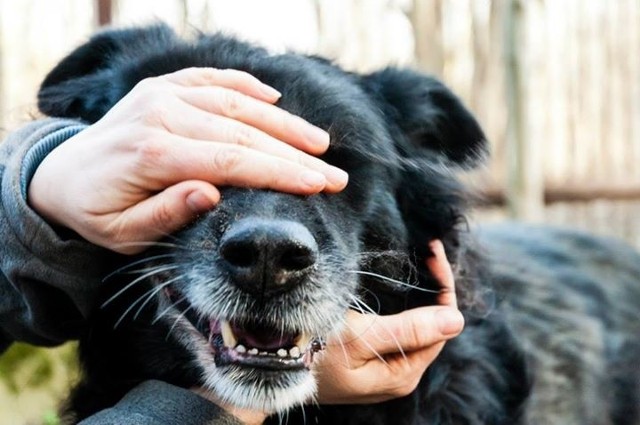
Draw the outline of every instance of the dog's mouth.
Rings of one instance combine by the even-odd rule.
[[[266,326],[255,321],[247,321],[221,320],[217,318],[205,318],[199,315],[184,297],[174,289],[166,287],[163,292],[173,304],[193,326],[208,342],[213,353],[216,366],[234,365],[251,368],[275,371],[292,370],[310,368],[314,358],[314,354],[324,349],[324,343],[322,338],[309,335],[303,332],[289,332]]]

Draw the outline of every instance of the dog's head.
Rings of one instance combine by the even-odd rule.
[[[95,325],[89,343],[106,346],[112,335],[140,326],[143,318],[129,319],[138,308],[153,312],[133,343],[144,348],[145,361],[130,359],[136,355],[109,355],[103,364],[116,361],[136,366],[103,367],[122,375],[126,369],[138,379],[159,378],[185,385],[204,385],[235,405],[272,411],[284,410],[309,398],[315,390],[310,364],[323,339],[341,328],[346,310],[369,302],[378,311],[389,312],[433,301],[433,296],[411,287],[438,289],[423,264],[431,238],[443,239],[451,261],[456,262],[465,195],[453,172],[474,165],[485,152],[485,139],[476,121],[444,84],[410,70],[388,69],[366,75],[349,74],[323,59],[292,54],[276,55],[224,36],[204,36],[185,42],[163,25],[146,28],[103,32],[70,54],[46,77],[39,94],[39,108],[50,116],[77,117],[94,123],[142,79],[194,66],[243,69],[283,92],[277,105],[329,131],[332,145],[322,159],[349,172],[349,186],[340,194],[302,197],[270,191],[224,188],[220,205],[168,240],[167,252],[159,253],[148,278],[135,280],[150,283],[136,302],[135,285],[106,290],[111,299],[117,292],[119,301],[98,312],[96,322],[109,322],[102,327]],[[161,343],[152,342],[151,329],[159,330]]]

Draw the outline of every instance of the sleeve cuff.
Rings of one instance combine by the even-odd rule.
[[[60,129],[46,136],[31,147],[24,157],[20,174],[20,189],[24,200],[27,200],[27,189],[29,184],[39,165],[50,152],[62,143],[87,128],[87,125],[75,125]]]
[[[144,382],[132,390],[112,408],[106,409],[82,421],[79,425],[134,424],[139,425],[158,425],[162,424],[199,425],[211,424],[224,425],[241,425],[240,421],[224,411],[219,407],[189,390],[171,385],[164,382],[151,380]]]

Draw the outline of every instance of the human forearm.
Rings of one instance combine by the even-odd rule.
[[[111,255],[107,251],[82,241],[73,239],[65,240],[30,207],[25,198],[26,188],[30,168],[36,166],[39,158],[47,152],[34,152],[45,147],[38,144],[51,135],[72,127],[77,127],[79,123],[71,120],[44,120],[33,123],[10,135],[0,146],[0,236],[3,245],[0,260],[0,350],[15,339],[42,345],[52,345],[77,337],[92,303],[95,288],[100,282],[106,260]]]

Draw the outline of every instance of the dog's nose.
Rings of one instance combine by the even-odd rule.
[[[220,243],[219,252],[233,283],[249,293],[264,296],[275,295],[292,289],[303,282],[317,261],[318,248],[316,240],[305,226],[294,221],[246,219],[233,225],[225,234]]]

